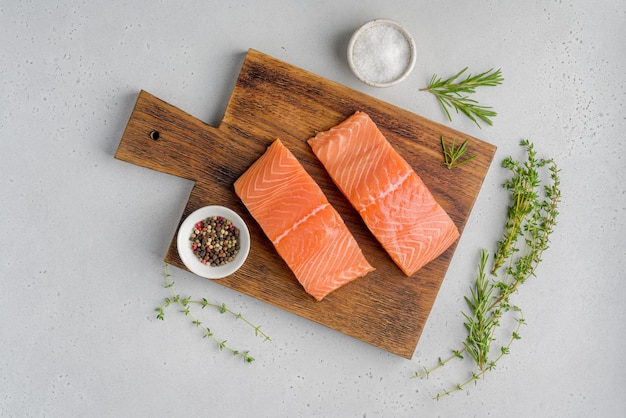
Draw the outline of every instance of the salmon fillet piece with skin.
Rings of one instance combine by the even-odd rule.
[[[364,257],[360,248],[337,211],[332,207],[321,189],[292,153],[278,139],[267,148],[266,152],[239,177],[234,184],[235,191],[305,290],[319,302],[331,292],[351,281],[374,270]]]
[[[440,255],[460,236],[457,227],[410,165],[398,154],[366,113],[357,112],[338,125],[309,139],[308,143],[335,183],[359,213],[367,226],[402,271],[409,276]]]

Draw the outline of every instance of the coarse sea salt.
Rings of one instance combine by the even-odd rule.
[[[365,29],[354,42],[352,53],[352,60],[354,68],[362,79],[378,84],[386,84],[395,81],[405,73],[411,64],[411,52],[410,42],[400,30],[392,26],[380,24]]]

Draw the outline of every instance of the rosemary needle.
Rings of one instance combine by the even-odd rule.
[[[462,156],[466,154],[467,150],[467,146],[468,140],[464,141],[460,146],[456,147],[454,138],[450,146],[446,146],[446,144],[443,136],[441,136],[441,142],[443,150],[444,159],[444,163],[448,169],[456,168],[476,158],[476,155],[467,158],[459,162],[459,160]]]
[[[468,66],[447,79],[443,80],[434,73],[428,86],[419,90],[422,91],[428,91],[435,95],[450,121],[453,121],[448,108],[452,108],[458,113],[463,113],[469,118],[480,128],[479,120],[489,125],[492,125],[491,118],[498,114],[489,106],[482,106],[475,100],[471,98],[467,95],[475,93],[476,87],[493,86],[499,85],[504,81],[500,69],[496,70],[491,69],[473,76],[469,73],[464,80],[457,80],[467,71]]]

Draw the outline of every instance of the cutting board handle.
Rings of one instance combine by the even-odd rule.
[[[229,141],[225,134],[216,128],[210,126],[147,92],[142,90],[139,95],[114,158],[144,167],[191,180],[197,180],[205,168],[205,163],[212,151],[221,148],[219,144]],[[190,149],[195,150],[190,158],[180,160],[181,149]]]

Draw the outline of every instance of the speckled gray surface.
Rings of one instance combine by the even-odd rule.
[[[0,220],[0,275],[0,416],[111,416],[406,417],[617,417],[626,415],[626,358],[622,353],[626,320],[624,274],[626,267],[626,146],[623,138],[626,127],[626,6],[622,1],[442,2],[408,1],[231,2],[77,1],[0,1]],[[177,269],[171,269],[179,293],[225,303],[261,325],[273,340],[264,344],[235,322],[217,314],[206,318],[214,330],[237,346],[249,349],[257,361],[248,366],[202,339],[197,329],[171,308],[163,322],[156,320],[154,309],[165,297],[162,260],[192,186],[190,182],[114,160],[113,156],[139,89],[147,90],[212,125],[218,124],[247,48],[256,49],[497,145],[497,154],[412,360],[402,359]],[[479,247],[492,247],[499,236],[508,198],[499,186],[506,176],[498,163],[507,155],[522,156],[518,141],[531,138],[542,157],[555,157],[561,168],[563,197],[559,224],[537,275],[514,298],[524,309],[527,325],[511,353],[478,385],[439,402],[430,399],[439,390],[467,376],[469,369],[462,365],[420,381],[409,377],[423,366],[431,366],[464,338],[461,311],[475,268]],[[344,55],[349,36],[363,22],[379,16],[397,20],[415,36],[419,56],[413,73],[398,86],[380,90],[363,85],[350,72]],[[434,73],[449,74],[468,65],[473,72],[501,66],[505,80],[503,86],[480,92],[477,98],[499,111],[493,127],[479,129],[459,116],[448,123],[433,97],[417,91]]]

